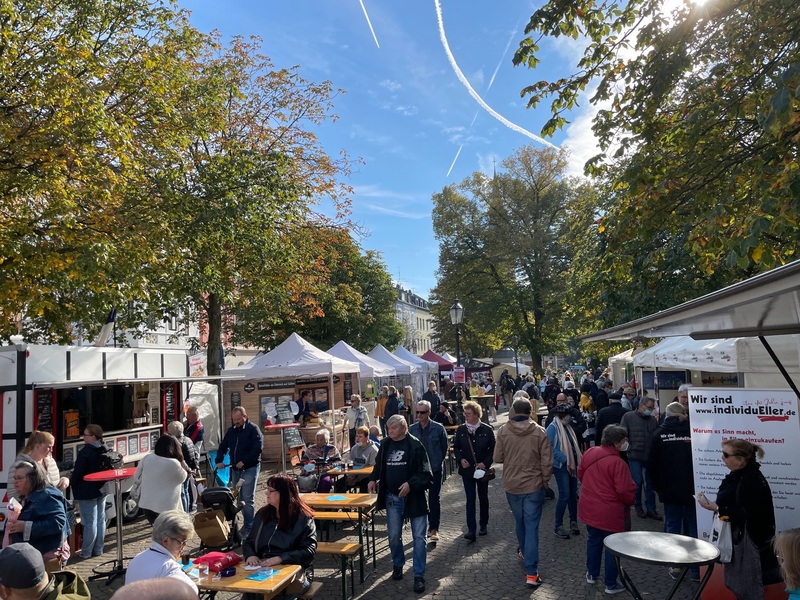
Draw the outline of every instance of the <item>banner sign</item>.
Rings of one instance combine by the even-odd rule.
[[[703,492],[710,500],[715,501],[720,482],[730,472],[723,462],[721,454],[723,440],[739,438],[761,446],[766,454],[760,461],[761,470],[768,482],[772,493],[777,531],[796,527],[800,513],[800,463],[797,459],[800,442],[800,422],[798,418],[798,399],[791,390],[764,390],[720,388],[689,388],[689,403],[695,487],[695,493]],[[698,536],[708,541],[713,513],[697,505]]]

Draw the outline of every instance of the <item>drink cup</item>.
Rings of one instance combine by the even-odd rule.
[[[198,573],[200,577],[200,578],[204,578],[208,576],[209,570],[208,565],[207,563],[203,563],[198,565]]]
[[[181,556],[181,561],[184,566],[189,565],[190,561],[190,556],[189,552],[183,552]]]

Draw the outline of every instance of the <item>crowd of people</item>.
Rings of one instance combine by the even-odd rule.
[[[663,531],[697,537],[696,506],[714,512],[731,525],[733,546],[731,560],[724,564],[724,583],[739,600],[762,598],[765,586],[783,580],[793,598],[800,598],[800,529],[787,530],[777,537],[770,485],[760,470],[763,448],[744,439],[725,439],[720,456],[729,471],[712,500],[695,490],[688,408],[690,386],[684,385],[661,415],[654,399],[630,386],[615,387],[607,377],[584,376],[576,390],[572,375],[514,378],[505,372],[494,389],[496,399],[509,407],[508,422],[494,427],[483,419],[485,388],[478,386],[462,404],[463,424],[431,381],[423,399],[415,403],[413,423],[397,409],[409,401],[388,385],[377,423],[372,425],[358,395],[353,395],[344,423],[352,439],[348,460],[355,465],[374,467],[368,475],[352,472],[337,480],[336,492],[377,493],[377,508],[385,511],[393,580],[403,579],[406,560],[403,542],[404,522],[412,537],[413,591],[424,593],[427,553],[438,541],[442,517],[441,494],[446,456],[452,451],[465,495],[465,539],[472,543],[488,533],[492,512],[488,495],[498,465],[502,465],[502,487],[515,524],[517,553],[525,572],[525,585],[534,588],[544,583],[539,568],[540,521],[552,478],[557,491],[552,532],[560,540],[586,534],[585,582],[592,586],[601,581],[608,596],[624,592],[613,556],[603,547],[606,536],[636,528],[631,515],[664,523]],[[86,583],[75,573],[61,571],[70,555],[69,538],[72,510],[63,493],[70,486],[85,530],[80,558],[102,555],[105,532],[105,487],[86,476],[103,469],[102,455],[108,451],[100,426],[86,425],[83,442],[70,479],[61,476],[52,458],[53,435],[34,431],[9,472],[11,507],[0,559],[0,598],[90,598]],[[303,500],[295,477],[280,473],[267,478],[265,505],[255,512],[255,488],[261,465],[262,434],[242,407],[236,407],[217,454],[218,468],[229,453],[233,482],[240,490],[243,509],[242,552],[247,566],[273,567],[286,562],[303,567],[283,594],[291,599],[309,589],[317,543],[313,512]],[[189,483],[198,468],[197,441],[202,441],[203,427],[195,409],[186,424],[173,422],[137,467],[132,490],[152,527],[151,546],[131,560],[119,598],[145,587],[154,579],[167,579],[184,585],[170,597],[197,597],[198,587],[178,564],[194,534],[192,514],[195,507]],[[342,459],[325,428],[304,452],[308,462]],[[333,480],[322,478],[315,483],[317,490],[332,490]],[[667,573],[676,580],[683,570],[673,565]],[[690,579],[700,581],[699,569],[694,567]],[[548,408],[542,427],[540,405]]]

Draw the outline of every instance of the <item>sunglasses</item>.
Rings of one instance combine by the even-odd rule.
[[[429,411],[416,411],[416,414],[428,414]]]
[[[724,451],[722,451],[722,453],[723,457],[727,459],[728,458],[736,456],[738,456],[734,454],[730,454]]]

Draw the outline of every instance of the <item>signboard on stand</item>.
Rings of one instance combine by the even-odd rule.
[[[466,383],[465,371],[466,371],[464,366],[454,366],[453,369],[454,383]]]
[[[695,493],[703,492],[710,500],[715,500],[721,480],[730,472],[721,459],[723,441],[734,438],[741,438],[764,448],[764,458],[760,460],[762,472],[770,486],[773,499],[777,531],[797,527],[797,508],[800,504],[800,462],[796,460],[800,422],[798,418],[798,403],[796,395],[791,390],[763,390],[720,388],[690,388],[689,393],[689,405],[695,486]],[[698,536],[708,541],[713,512],[697,507]]]

